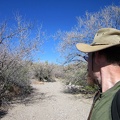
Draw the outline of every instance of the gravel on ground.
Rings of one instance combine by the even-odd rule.
[[[92,102],[92,99],[87,99],[80,94],[77,95],[64,93],[64,85],[59,81],[55,81],[57,82],[52,82],[46,83],[48,82],[42,83],[37,82],[32,83],[33,88],[35,88],[36,89],[34,94],[21,103],[15,103],[11,105],[13,106],[9,109],[8,114],[7,114],[0,120],[87,120],[87,117],[89,113]]]

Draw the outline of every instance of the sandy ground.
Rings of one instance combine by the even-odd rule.
[[[81,95],[77,95],[67,94],[63,92],[64,87],[61,82],[43,83],[35,83],[31,85],[36,89],[36,91],[31,97],[26,99],[23,103],[19,103],[13,104],[11,109],[9,109],[8,114],[2,118],[0,119],[3,120],[86,120],[91,106],[92,100],[93,99],[86,99]]]

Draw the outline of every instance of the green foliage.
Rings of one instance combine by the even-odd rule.
[[[93,87],[88,85],[86,87],[85,85],[85,90],[89,92],[87,93],[95,93],[98,89],[98,87],[96,86]]]

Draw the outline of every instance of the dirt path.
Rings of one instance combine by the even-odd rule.
[[[68,94],[63,93],[63,85],[59,82],[53,82],[53,83],[35,84],[33,84],[33,87],[36,88],[36,91],[32,97],[27,100],[27,99],[25,100],[29,103],[24,102],[24,104],[19,103],[13,104],[13,106],[9,111],[7,115],[0,120],[86,120],[88,115],[91,104],[91,100],[90,100],[83,98],[80,94],[79,96]]]

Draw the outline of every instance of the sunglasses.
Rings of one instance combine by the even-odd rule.
[[[92,61],[92,72],[93,70],[93,61],[94,53],[92,53],[88,55],[87,53],[84,57],[83,55],[83,57],[86,62],[88,62],[88,58],[90,57]]]
[[[87,53],[84,57],[83,55],[84,60],[87,62],[88,62],[88,55]]]

